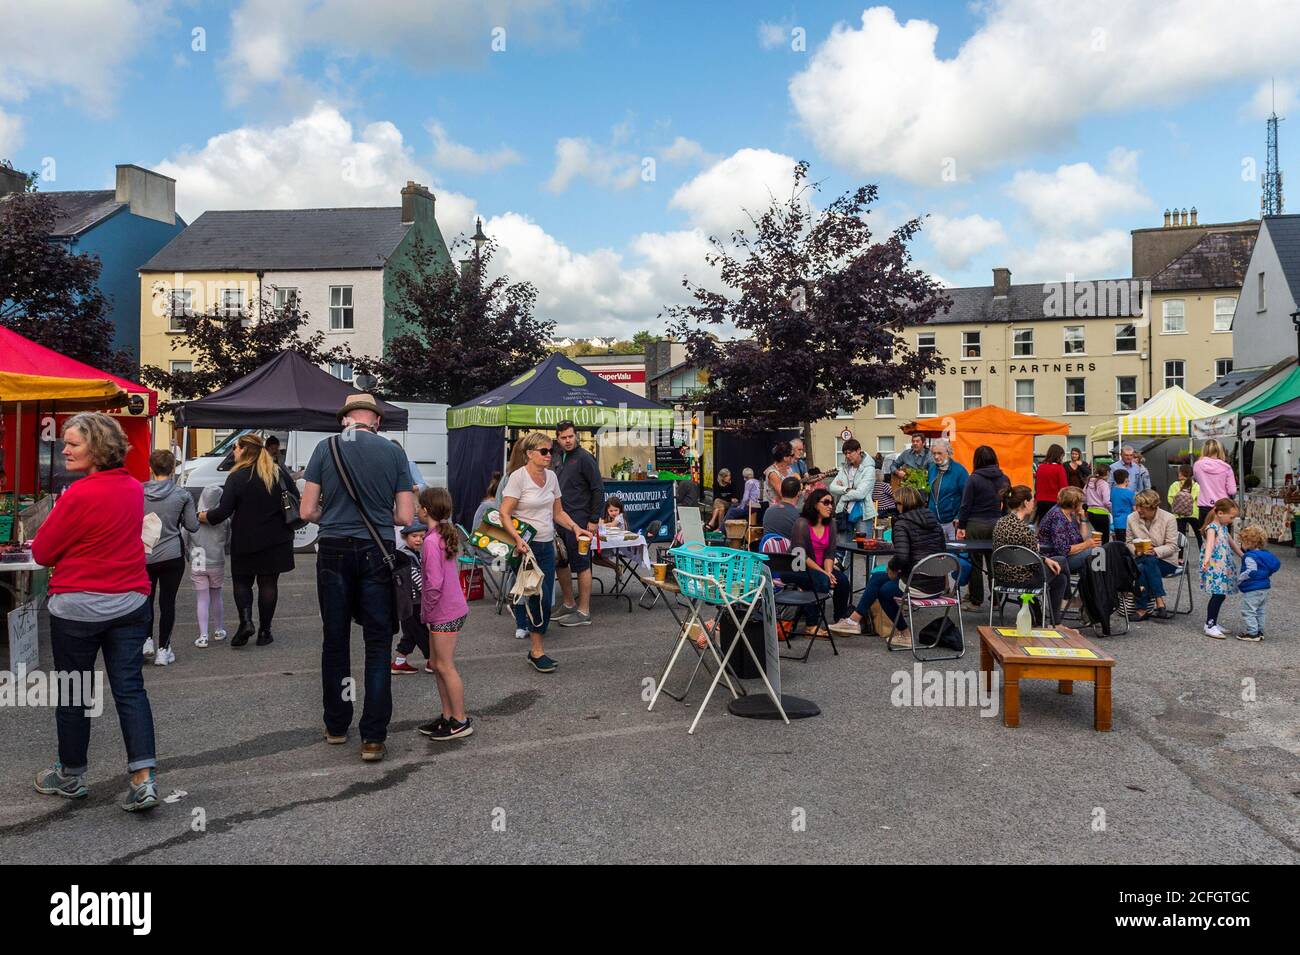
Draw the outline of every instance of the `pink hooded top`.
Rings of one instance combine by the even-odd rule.
[[[1228,462],[1215,458],[1200,457],[1195,461],[1193,468],[1194,479],[1199,485],[1199,495],[1197,503],[1201,507],[1211,507],[1220,499],[1236,497],[1237,489],[1236,478],[1232,467]]]
[[[452,525],[445,523],[431,527],[426,535],[421,551],[422,576],[421,619],[427,625],[446,624],[468,614],[468,605],[461,586],[456,557],[447,558],[440,534],[442,528],[448,528],[454,535]]]

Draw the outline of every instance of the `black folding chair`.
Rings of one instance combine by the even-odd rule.
[[[992,576],[990,587],[989,625],[992,626],[996,607],[1000,623],[1007,602],[1020,599],[1024,595],[1029,594],[1037,597],[1043,610],[1041,614],[1044,627],[1056,626],[1056,611],[1051,606],[1049,582],[1051,575],[1042,555],[1028,547],[1008,544],[996,547],[991,555]],[[1042,583],[999,580],[999,565],[1006,567],[1015,567],[1038,571]]]
[[[895,599],[903,609],[912,638],[910,648],[915,659],[922,662],[930,662],[959,659],[965,653],[964,626],[960,609],[960,589],[957,582],[960,574],[960,563],[954,554],[936,553],[919,560],[909,572],[903,594]],[[929,644],[919,643],[920,633],[914,623],[914,611],[918,609],[944,609],[935,640]],[[935,649],[955,610],[956,622],[960,649],[954,653],[921,654],[917,651],[929,651]],[[935,595],[923,596],[914,593],[913,580],[918,577],[942,578],[946,581],[944,592]],[[886,646],[889,651],[909,649],[892,643],[897,628],[897,613],[890,615],[891,623],[886,639]]]
[[[816,572],[810,570],[800,571],[795,568],[796,555],[785,553],[774,553],[768,552],[768,566],[774,579],[782,579],[782,586],[775,589],[774,599],[779,619],[784,610],[793,610],[795,621],[804,616],[805,607],[816,606],[819,620],[813,632],[808,635],[808,643],[802,656],[781,655],[783,659],[807,662],[813,645],[823,628],[829,639],[834,655],[839,654],[824,611],[832,593],[800,589],[798,585],[789,583],[787,578],[789,574],[802,573],[810,575]]]
[[[1172,573],[1162,575],[1163,579],[1168,580],[1178,578],[1178,584],[1173,609],[1174,613],[1191,614],[1194,610],[1194,589],[1191,576],[1191,566],[1188,557],[1188,540],[1186,535],[1180,532],[1177,536],[1179,551],[1178,555],[1180,567]],[[1184,586],[1186,586],[1188,605],[1186,610],[1180,609]]]

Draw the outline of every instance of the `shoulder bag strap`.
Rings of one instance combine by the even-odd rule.
[[[338,474],[347,494],[356,507],[373,540],[380,549],[384,562],[391,567],[394,561],[394,557],[385,545],[381,537],[367,515],[356,491],[352,477],[338,447],[339,437],[335,435],[329,439],[330,450]]]

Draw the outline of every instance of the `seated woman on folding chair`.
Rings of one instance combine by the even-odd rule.
[[[1007,513],[994,524],[992,535],[994,548],[1009,545],[1020,546],[1041,554],[1038,534],[1030,522],[1036,511],[1035,491],[1024,484],[1002,489],[1002,500]],[[1062,562],[1047,556],[1044,561],[1049,574],[1048,591],[1054,618],[1059,620],[1069,582],[1069,574]],[[1012,565],[998,560],[992,571],[997,582],[1018,586],[1036,587],[1042,585],[1042,570],[1031,567]],[[1033,607],[1036,622],[1041,623],[1041,613],[1039,607]]]
[[[911,646],[911,635],[903,618],[904,612],[897,599],[903,596],[910,572],[917,562],[934,554],[946,553],[946,537],[924,493],[912,487],[903,485],[896,496],[900,515],[894,520],[892,541],[894,552],[886,572],[872,574],[853,614],[831,626],[835,634],[855,634],[860,632],[861,623],[873,603],[878,603],[884,613],[894,619],[895,631],[893,642],[895,649]],[[921,576],[911,580],[913,597],[932,597],[944,593],[947,581],[938,577]]]
[[[1076,574],[1082,571],[1088,555],[1094,548],[1092,527],[1088,519],[1082,490],[1068,485],[1058,493],[1058,502],[1038,521],[1038,538],[1040,552],[1060,564],[1070,574]]]
[[[748,519],[750,506],[758,506],[761,498],[761,485],[755,476],[752,468],[746,467],[742,472],[744,483],[743,493],[739,501],[729,508],[725,515],[725,520],[731,520]]]
[[[782,575],[783,583],[816,593],[832,593],[834,620],[841,621],[846,616],[851,595],[851,585],[848,577],[836,564],[837,533],[833,517],[834,500],[830,490],[810,491],[791,533],[791,554],[801,549],[805,557],[807,570],[800,573],[787,573]],[[805,612],[807,630],[810,634],[817,630],[819,621],[819,607],[810,604]]]
[[[1161,510],[1159,493],[1147,488],[1135,496],[1135,508],[1127,520],[1126,545],[1134,554],[1143,586],[1135,596],[1135,606],[1139,612],[1130,619],[1139,622],[1149,619],[1164,620],[1173,619],[1174,613],[1166,608],[1163,578],[1176,574],[1181,569],[1178,539],[1178,519],[1172,512]],[[1151,553],[1139,556],[1134,542],[1138,540],[1150,541],[1152,545]],[[1155,605],[1154,610],[1148,606],[1153,598]]]

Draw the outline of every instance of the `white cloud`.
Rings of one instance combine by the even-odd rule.
[[[711,165],[719,161],[723,157],[707,152],[699,142],[679,135],[674,140],[670,145],[659,152],[660,158],[667,162],[674,163],[696,163],[702,165]]]
[[[1253,120],[1267,119],[1274,110],[1283,118],[1298,101],[1297,94],[1297,83],[1290,79],[1284,78],[1279,80],[1261,82],[1250,99],[1242,108],[1244,117]]]
[[[109,113],[127,72],[127,63],[168,24],[166,0],[45,0],[37,5],[21,0],[0,0],[0,22],[7,26],[0,63],[0,100],[22,101],[34,91],[61,90],[68,101],[99,115]]]
[[[1137,179],[1137,152],[1117,147],[1108,154],[1105,173],[1099,172],[1088,162],[1061,165],[1052,173],[1023,170],[1016,173],[1005,188],[1006,194],[1023,205],[1033,220],[1043,229],[1056,232],[1085,227],[1096,227],[1113,214],[1127,213],[1152,206],[1152,200],[1143,191]]]
[[[418,0],[245,0],[231,13],[231,36],[235,38],[224,66],[232,98],[242,100],[260,86],[291,79],[300,58],[309,51],[322,51],[328,55],[398,60],[415,69],[426,71],[477,66],[493,55],[508,55],[511,50],[570,44],[576,39],[576,31],[569,21],[569,4],[559,0],[480,0],[474,3],[431,2]],[[505,44],[504,50],[494,52],[493,41]]]
[[[1048,144],[1071,139],[1080,120],[1095,113],[1135,109],[1184,100],[1218,84],[1291,67],[1300,38],[1300,17],[1282,14],[1274,0],[1238,0],[1232,3],[1202,3],[1189,0],[1100,0],[1082,5],[1034,0],[995,0],[980,6],[985,21],[950,59],[936,56],[937,25],[920,19],[900,24],[891,8],[876,7],[863,11],[860,28],[839,23],[788,87],[794,108],[820,152],[858,174],[890,173],[920,184],[942,184],[945,160],[953,160],[957,179]]]
[[[1064,281],[1069,274],[1079,279],[1121,277],[1128,274],[1130,266],[1130,234],[1122,229],[1109,229],[1095,235],[1082,238],[1051,236],[1041,239],[1030,251],[1014,258],[1018,269],[1012,280],[1018,282],[1037,282]]]
[[[514,149],[503,146],[491,152],[479,152],[468,146],[452,141],[441,124],[436,122],[430,122],[427,128],[434,141],[434,163],[437,168],[465,172],[474,173],[497,170],[509,165],[520,163],[522,159]]]
[[[685,210],[693,226],[705,232],[725,237],[736,229],[751,225],[747,211],[756,215],[767,209],[774,197],[780,201],[788,198],[793,185],[793,172],[796,162],[792,157],[762,149],[744,148],[709,168],[678,188],[669,202],[670,207]]]
[[[575,179],[585,179],[603,187],[625,190],[635,185],[641,176],[641,158],[597,144],[586,138],[565,137],[558,140],[555,147],[556,166],[545,188],[554,193],[564,192]]]
[[[11,158],[23,141],[23,133],[24,121],[21,116],[0,109],[0,158]]]
[[[966,267],[970,259],[989,248],[1006,242],[1006,236],[1000,221],[975,214],[960,218],[952,218],[935,212],[926,222],[922,234],[928,236],[943,265],[948,268],[958,270]]]
[[[777,49],[785,44],[789,36],[790,29],[789,25],[783,22],[775,22],[761,21],[758,26],[758,37],[761,48],[765,50]]]

